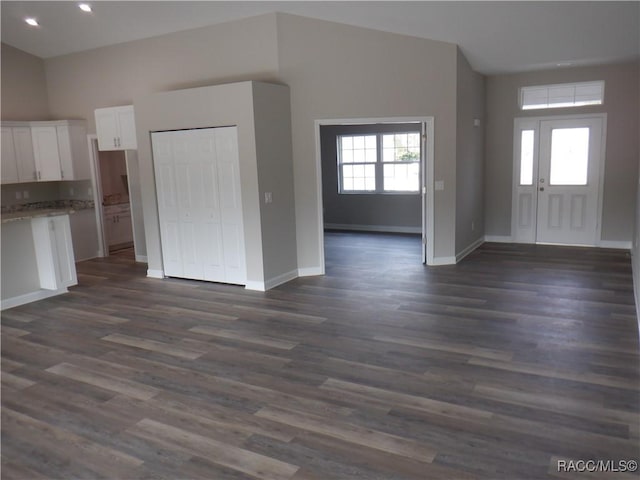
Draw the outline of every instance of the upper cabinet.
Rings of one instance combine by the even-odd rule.
[[[18,126],[12,128],[13,138],[16,154],[18,170],[19,182],[32,182],[37,180],[37,173],[33,148],[31,128],[28,126]]]
[[[2,126],[1,131],[1,179],[2,183],[18,183],[18,170],[16,160],[16,156],[12,133],[12,128]]]
[[[31,133],[37,176],[38,181],[75,180],[82,180],[91,178],[86,129],[83,121],[58,121],[54,122],[31,122]]]
[[[89,155],[85,122],[81,120],[63,120],[59,121],[9,122],[2,122],[2,165],[1,180],[2,184],[42,181],[83,180],[91,178]]]
[[[118,107],[101,108],[95,110],[95,118],[98,141],[98,147],[100,151],[117,150],[133,150],[137,149],[137,143],[135,125],[135,120],[133,106],[122,106]]]
[[[22,124],[3,124],[2,129],[2,184],[11,183],[32,182],[37,180],[37,175],[32,140],[31,128]]]

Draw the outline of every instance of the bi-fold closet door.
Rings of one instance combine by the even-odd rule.
[[[165,276],[246,285],[246,267],[238,150],[237,127],[216,128],[155,132],[151,133],[164,272]]]

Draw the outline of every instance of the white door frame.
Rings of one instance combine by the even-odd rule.
[[[597,113],[593,114],[555,115],[528,117],[518,117],[514,118],[513,139],[513,154],[512,165],[513,169],[512,182],[511,240],[516,243],[537,243],[535,223],[533,230],[533,239],[518,237],[517,233],[518,211],[518,191],[520,168],[518,161],[520,157],[520,131],[524,129],[531,129],[535,130],[534,161],[534,182],[533,187],[537,199],[538,160],[539,156],[540,126],[542,121],[590,119],[588,118],[599,118],[602,122],[602,136],[600,144],[600,151],[601,159],[599,167],[598,194],[596,233],[596,246],[605,247],[601,238],[602,228],[602,222],[604,182],[604,177],[606,158],[607,118],[607,113]],[[537,211],[532,214],[532,221],[537,222]]]
[[[421,164],[423,183],[421,195],[422,205],[421,223],[422,227],[422,245],[423,259],[426,245],[426,265],[434,265],[434,191],[433,187],[434,171],[434,116],[420,116],[418,117],[390,117],[356,118],[323,119],[315,120],[316,175],[318,232],[320,267],[318,274],[325,275],[324,224],[322,186],[322,163],[320,130],[323,125],[344,125],[389,123],[421,123],[421,129],[426,135],[426,139],[423,144],[421,159]]]
[[[93,185],[93,196],[97,230],[98,244],[98,255],[101,257],[109,257],[109,250],[104,226],[103,195],[99,159],[98,140],[96,134],[88,134],[87,136],[91,173]],[[146,262],[146,259],[137,255],[138,249],[136,242],[134,215],[131,201],[131,197],[129,194],[129,203],[133,236],[134,251],[136,262]],[[127,151],[123,151],[125,158],[127,175],[128,191],[131,192],[129,170],[129,160],[127,155]]]
[[[94,206],[96,221],[98,244],[98,253],[100,257],[106,257],[109,255],[104,226],[104,221],[102,203],[103,194],[102,189],[99,163],[98,142],[96,134],[88,134],[87,137],[91,171],[93,186],[93,192]]]

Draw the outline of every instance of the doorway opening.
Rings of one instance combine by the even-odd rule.
[[[336,119],[316,120],[316,166],[318,186],[318,221],[319,243],[322,273],[325,266],[325,228],[343,230],[358,230],[417,234],[421,237],[420,248],[422,263],[433,264],[433,185],[434,117],[393,117],[389,118]]]
[[[517,243],[530,243],[598,246],[601,238],[602,197],[606,131],[606,114],[593,115],[523,118],[516,118],[514,132],[514,165],[512,211],[512,238]]]
[[[139,176],[136,151],[99,151],[96,135],[89,135],[89,141],[94,182],[94,198],[100,255],[104,257],[118,253],[124,258],[130,256],[137,262],[146,262],[146,256],[139,253],[141,246],[138,237],[143,234],[143,225],[134,219],[134,211],[132,196],[136,194],[139,188],[134,186],[139,182]]]

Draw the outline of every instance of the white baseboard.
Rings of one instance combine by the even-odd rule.
[[[165,279],[163,270],[159,270],[149,269],[147,271],[147,277],[152,278],[163,279],[164,277]]]
[[[421,227],[401,226],[370,225],[344,224],[325,224],[324,228],[329,230],[362,231],[392,233],[401,233],[420,234],[422,231]]]
[[[265,281],[265,286],[267,290],[268,290],[292,280],[298,277],[298,270],[296,269],[277,276],[269,279]]]
[[[601,248],[619,249],[630,250],[632,249],[632,241],[617,241],[601,240],[598,246]]]
[[[146,255],[137,255],[136,253],[135,257],[135,261],[139,263],[148,263],[148,259]]]
[[[266,280],[265,282],[257,281],[247,281],[245,285],[245,289],[255,291],[259,291],[263,292],[271,289],[277,286],[285,283],[298,277],[299,275],[298,270],[296,269]]]
[[[258,291],[263,292],[267,290],[265,282],[255,281],[247,281],[245,285],[245,290]]]
[[[0,310],[4,310],[44,299],[63,294],[68,292],[67,288],[56,290],[40,290],[9,298],[1,301]]]
[[[314,276],[318,276],[326,274],[323,267],[308,267],[306,268],[299,268],[298,271],[298,277]]]
[[[489,235],[485,235],[484,237],[484,241],[486,242],[501,243],[515,243],[512,238],[511,236],[505,236]]]
[[[485,242],[484,237],[480,237],[456,255],[456,262],[457,264],[459,262]]]
[[[454,256],[450,256],[446,257],[434,257],[432,263],[428,266],[456,265],[456,257]]]

